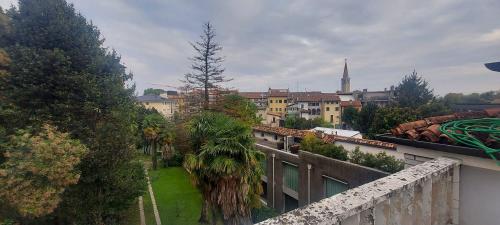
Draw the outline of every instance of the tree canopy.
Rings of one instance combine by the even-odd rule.
[[[411,75],[406,75],[401,82],[395,89],[397,103],[402,107],[410,107],[415,108],[419,106],[427,103],[434,98],[432,89],[430,89],[428,82],[423,79],[422,77],[417,75],[417,72],[413,71]]]
[[[30,127],[31,132],[35,135],[43,130],[43,125],[48,123],[54,125],[58,132],[67,133],[71,139],[77,139],[89,150],[78,167],[82,173],[77,183],[66,188],[61,201],[50,218],[65,224],[93,224],[116,223],[121,215],[145,189],[145,180],[142,166],[133,161],[134,145],[136,141],[137,125],[129,122],[135,120],[137,112],[133,86],[126,85],[132,78],[132,74],[128,73],[118,54],[103,46],[103,39],[98,29],[74,9],[73,5],[63,0],[20,0],[17,8],[10,9],[7,14],[11,29],[1,35],[1,46],[9,56],[10,63],[7,69],[8,75],[0,80],[2,104],[9,110],[16,110],[16,116],[20,122],[15,124],[0,120],[7,135],[16,135],[15,130]]]
[[[193,178],[202,193],[204,200],[200,222],[208,223],[209,212],[222,212],[224,224],[251,224],[250,215],[251,208],[260,205],[260,195],[262,191],[260,180],[263,173],[260,163],[264,156],[261,152],[254,149],[254,139],[250,127],[244,123],[221,113],[211,112],[204,112],[193,119],[190,124],[190,131],[191,139],[195,141],[197,149],[195,154],[186,155],[184,165]]]
[[[148,88],[143,91],[143,95],[155,95],[160,96],[158,95],[162,94],[166,93],[166,91],[162,89],[161,89]]]

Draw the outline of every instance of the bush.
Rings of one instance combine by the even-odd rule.
[[[344,146],[339,146],[332,144],[325,144],[319,147],[319,154],[332,158],[344,161],[348,160],[348,152],[342,147]]]
[[[395,158],[394,156],[389,156],[384,152],[380,152],[376,154],[364,153],[360,151],[359,147],[355,147],[357,148],[349,153],[349,161],[353,163],[385,171],[385,172],[394,173],[404,169],[404,162]]]
[[[182,166],[184,158],[184,156],[179,153],[175,153],[170,159],[166,160],[166,165],[170,167],[177,167]]]

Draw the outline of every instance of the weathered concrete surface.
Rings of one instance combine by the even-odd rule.
[[[391,175],[366,184],[285,214],[259,223],[261,225],[290,224],[316,224],[320,225],[341,224],[418,224],[440,225],[451,224],[457,224],[458,218],[456,203],[458,195],[452,192],[457,191],[455,176],[459,176],[458,171],[459,161],[447,158],[439,158],[434,160],[412,167]]]

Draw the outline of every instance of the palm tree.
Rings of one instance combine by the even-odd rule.
[[[152,159],[153,169],[156,169],[157,167],[157,162],[156,157],[157,153],[156,151],[158,135],[158,129],[154,127],[148,127],[143,130],[144,136],[146,139],[149,147],[150,147],[152,154]]]
[[[215,225],[215,213],[221,213],[225,224],[251,224],[250,209],[260,204],[259,196],[262,191],[260,180],[263,172],[259,162],[264,156],[254,149],[254,140],[249,126],[239,121],[220,113],[206,112],[194,118],[190,125],[190,132],[194,145],[199,146],[195,154],[188,154],[184,163],[185,167],[190,174],[201,191],[204,198],[202,213],[200,223],[209,223],[209,213],[213,216],[211,223]]]

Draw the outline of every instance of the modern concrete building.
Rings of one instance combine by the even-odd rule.
[[[262,182],[264,193],[262,196],[262,200],[266,205],[275,209],[279,212],[287,212],[294,209],[320,200],[324,198],[332,196],[349,189],[354,188],[377,179],[387,176],[388,173],[374,169],[339,160],[334,159],[308,152],[298,150],[296,144],[308,131],[295,130],[284,128],[264,126],[258,126],[254,128],[254,135],[257,141],[256,148],[266,154],[266,161],[262,163],[265,173]]]
[[[384,147],[368,146],[338,139],[333,143],[344,146],[347,150],[351,150],[358,146],[364,146],[359,149],[365,152],[378,152],[382,151],[404,161],[407,168],[399,172],[346,191],[339,194],[269,220],[265,221],[259,224],[421,224],[427,224],[446,225],[450,224],[473,225],[479,224],[486,225],[498,225],[499,221],[500,196],[498,192],[500,185],[500,165],[481,149],[458,145],[453,140],[439,132],[439,126],[445,123],[457,120],[485,118],[500,118],[500,109],[491,109],[480,112],[457,113],[450,115],[426,118],[422,120],[401,124],[392,130],[392,134],[379,135],[377,139],[388,146]],[[493,155],[500,159],[498,140],[494,141],[486,138],[484,144],[498,150]],[[479,139],[485,136],[479,135]]]

